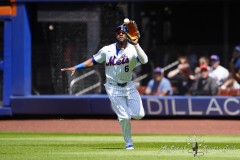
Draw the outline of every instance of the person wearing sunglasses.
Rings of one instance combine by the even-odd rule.
[[[120,25],[115,29],[116,42],[100,49],[97,54],[93,55],[93,57],[73,67],[60,69],[63,71],[71,71],[72,75],[74,74],[77,69],[81,69],[94,66],[99,63],[105,63],[105,68],[106,82],[104,85],[107,93],[111,102],[113,110],[117,116],[122,129],[123,138],[125,139],[126,149],[134,149],[133,142],[131,134],[131,126],[130,119],[139,119],[143,118],[145,114],[141,98],[132,80],[132,72],[138,63],[145,64],[148,62],[148,57],[138,43],[138,38],[130,40],[127,35],[128,31],[127,27],[124,25]]]

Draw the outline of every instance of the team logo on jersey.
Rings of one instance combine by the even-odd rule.
[[[118,59],[117,58],[116,56],[112,56],[110,57],[108,62],[106,62],[106,66],[112,66],[124,64],[129,63],[129,58],[125,55],[124,55]]]

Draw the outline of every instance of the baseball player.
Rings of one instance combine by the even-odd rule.
[[[138,39],[141,37],[134,21],[129,21],[129,23],[118,26],[115,31],[116,37],[116,43],[111,44],[100,49],[97,54],[93,55],[93,57],[87,60],[82,63],[70,68],[64,68],[60,70],[65,71],[71,71],[71,75],[75,74],[76,69],[81,69],[92,66],[99,63],[105,63],[105,68],[106,82],[104,86],[112,104],[112,108],[118,117],[122,130],[122,134],[126,144],[126,149],[134,149],[133,142],[131,135],[131,124],[130,122],[131,118],[135,119],[139,119],[143,118],[145,114],[140,95],[139,94],[132,80],[132,71],[137,64],[138,63],[146,64],[149,61],[147,56],[138,43]]]

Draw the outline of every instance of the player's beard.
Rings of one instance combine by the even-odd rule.
[[[127,44],[128,40],[126,39],[121,40],[117,39],[117,43],[122,46],[126,44]]]

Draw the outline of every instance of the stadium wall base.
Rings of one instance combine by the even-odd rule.
[[[220,96],[169,96],[165,97],[153,96],[147,96],[143,95],[142,98],[143,105],[145,110],[146,116],[162,117],[163,116],[173,117],[180,116],[188,116],[209,117],[213,116],[222,117],[240,117],[240,97]],[[115,115],[112,109],[110,101],[107,95],[86,95],[80,96],[66,95],[46,96],[39,95],[41,96],[19,96],[11,97],[11,107],[13,115],[104,115]]]

